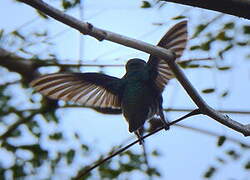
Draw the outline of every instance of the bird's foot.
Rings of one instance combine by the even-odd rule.
[[[137,137],[139,141],[139,144],[142,145],[144,144],[144,140],[140,134],[138,130],[135,132],[135,134]]]
[[[166,123],[166,125],[164,122],[164,126],[163,124],[165,131],[166,129],[166,131],[170,129],[170,125]]]
[[[164,120],[161,120],[163,124],[163,126],[165,130],[169,130],[170,128],[170,127],[169,123]]]
[[[144,140],[140,137],[139,139],[138,137],[139,143],[139,145],[143,145],[144,144]]]

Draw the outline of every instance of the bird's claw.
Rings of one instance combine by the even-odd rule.
[[[170,125],[168,123],[164,123],[164,125],[163,126],[166,131],[170,129]]]
[[[144,143],[144,138],[143,140],[140,136],[140,138],[138,138],[139,142],[139,145],[143,145]]]

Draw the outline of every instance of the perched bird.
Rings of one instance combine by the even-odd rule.
[[[143,60],[135,58],[128,61],[126,65],[126,73],[122,78],[118,78],[99,73],[57,73],[45,75],[38,78],[31,82],[31,86],[46,96],[53,99],[60,99],[66,101],[70,101],[92,107],[105,108],[121,109],[123,114],[129,125],[129,132],[134,132],[138,137],[142,144],[142,140],[139,131],[147,119],[151,119],[154,115],[158,115],[164,124],[166,129],[170,128],[165,120],[163,112],[162,103],[163,99],[162,94],[165,86],[172,77],[173,79],[173,74],[165,61],[157,57],[151,55],[147,63]],[[158,45],[174,52],[178,59],[181,55],[185,48],[187,40],[187,21],[182,21],[170,29],[159,42]]]

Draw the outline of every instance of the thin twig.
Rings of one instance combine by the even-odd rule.
[[[174,126],[190,130],[204,134],[215,137],[218,137],[223,136],[221,134],[214,132],[204,129],[194,127],[186,125],[180,124],[174,124]],[[247,143],[243,142],[240,140],[233,137],[226,137],[227,140],[237,144],[244,145],[245,148],[250,148],[250,144],[245,144]]]
[[[79,67],[123,67],[126,65],[124,64],[92,64],[94,63],[90,64],[85,63],[83,64],[72,64],[66,63],[68,64],[62,63],[57,63],[55,62],[56,60],[52,62],[51,60],[51,62],[47,62],[44,60],[40,60],[36,59],[36,63],[38,61],[42,63],[37,65],[40,67],[51,66],[68,67],[74,67],[78,68]],[[176,62],[179,64],[192,62],[197,61],[207,61],[214,60],[214,58],[207,57],[209,58],[194,58],[183,60]]]
[[[113,153],[107,157],[101,160],[94,165],[89,167],[83,171],[80,171],[75,179],[76,180],[77,180],[86,175],[91,171],[102,164],[109,160],[115,156],[123,152],[132,146],[140,141],[138,138],[137,140],[124,147],[117,151]],[[169,123],[169,127],[170,126],[179,122],[189,117],[196,115],[201,114],[200,110],[198,109],[196,109],[180,118],[176,120]],[[142,137],[142,139],[145,139],[154,134],[160,131],[165,128],[164,126],[160,128],[159,128],[148,134]]]

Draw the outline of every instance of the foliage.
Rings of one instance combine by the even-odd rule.
[[[0,127],[4,130],[0,136],[1,150],[5,152],[7,158],[13,159],[12,163],[6,164],[0,161],[0,179],[6,179],[11,172],[14,179],[39,179],[41,176],[44,179],[52,179],[59,176],[58,170],[64,163],[68,167],[75,165],[78,158],[87,158],[96,153],[95,146],[86,141],[82,141],[79,135],[75,134],[75,137],[67,138],[64,132],[58,127],[51,132],[46,132],[43,124],[50,126],[59,126],[61,118],[60,111],[61,107],[57,101],[46,99],[30,92],[28,82],[23,81],[24,77],[20,74],[14,76],[15,81],[11,82],[7,80],[0,86]],[[250,42],[249,38],[250,30],[250,26],[246,24],[239,24],[234,20],[228,20],[220,24],[219,30],[212,30],[213,20],[196,25],[192,38],[201,40],[190,46],[189,50],[196,54],[212,52],[216,58],[215,62],[210,63],[198,62],[185,62],[180,65],[186,69],[215,69],[221,72],[227,72],[233,69],[233,64],[228,63],[226,56],[237,48],[249,48]],[[30,63],[36,72],[45,67],[52,66],[56,66],[58,71],[78,71],[80,66],[62,66],[55,53],[50,49],[53,45],[52,40],[53,36],[45,29],[38,29],[28,32],[18,29],[6,34],[4,29],[0,29],[0,47],[7,49],[24,58],[23,61]],[[92,179],[97,177],[100,179],[118,179],[122,177],[129,179],[132,172],[139,172],[143,173],[145,177],[161,177],[158,167],[147,167],[143,154],[129,150],[125,152],[98,167],[97,172],[89,174],[85,179]],[[249,151],[249,147],[244,143],[235,145],[233,148],[225,149],[222,148],[228,141],[225,136],[219,136],[217,142],[218,148],[223,149],[224,155],[215,158],[214,165],[209,166],[202,176],[205,178],[212,178],[219,172],[221,167],[227,165],[230,157],[231,163],[242,160],[244,164],[241,168],[246,171],[250,171],[250,160],[240,154],[244,151]],[[81,0],[61,0],[60,5],[65,11],[74,9],[80,5]],[[165,5],[158,2],[142,1],[141,8],[149,9],[158,5],[159,8]],[[212,94],[218,92],[217,87],[210,87],[200,91],[206,95]],[[108,114],[119,114],[120,111],[111,112],[109,109],[95,109],[96,111]],[[93,161],[89,161],[88,164],[78,164],[77,172],[92,165]],[[220,97],[227,97],[230,93],[230,89],[223,89]],[[173,20],[179,20],[188,17],[188,14],[182,14],[173,18]],[[37,11],[40,17],[46,22],[49,18],[41,12]],[[20,92],[19,96],[24,96],[20,104],[17,100],[16,91]],[[156,158],[160,155],[157,150],[148,154]],[[249,54],[240,54],[239,58],[250,59]],[[49,169],[47,174],[41,174],[41,169],[45,168]],[[71,145],[71,141],[75,142],[79,148]],[[30,137],[28,141],[21,139],[26,136]],[[219,44],[224,44],[219,48],[213,48]],[[53,149],[55,143],[60,148]],[[59,144],[66,144],[66,147],[60,147]],[[14,73],[6,71],[7,76]],[[73,174],[68,174],[70,178],[78,173]],[[113,153],[114,149],[111,149],[109,153]],[[99,160],[105,157],[100,155]],[[239,35],[244,38],[239,39]],[[234,36],[237,32],[238,36]]]

